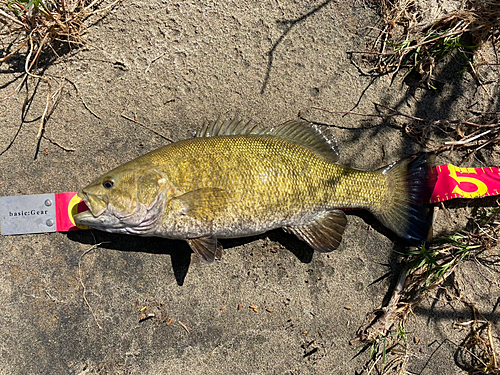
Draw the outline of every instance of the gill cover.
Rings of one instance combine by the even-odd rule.
[[[167,181],[157,170],[152,170],[140,176],[137,181],[137,200],[148,209],[151,209],[158,199],[167,183]]]

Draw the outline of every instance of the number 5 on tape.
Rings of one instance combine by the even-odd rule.
[[[482,197],[500,194],[500,170],[496,167],[474,168],[461,168],[447,163],[447,165],[441,165],[436,167],[436,171],[438,176],[434,190],[429,203],[434,203],[456,198],[473,198]]]
[[[61,231],[71,231],[81,229],[88,229],[84,226],[77,226],[73,219],[74,215],[87,209],[85,205],[78,196],[76,192],[69,193],[46,194],[0,197],[1,234],[6,235],[13,235],[35,233],[41,233]]]
[[[475,176],[471,177],[470,175],[473,174],[477,175],[477,171],[473,168],[464,168],[456,167],[450,164],[449,163],[448,167],[450,174],[449,176],[455,180],[459,184],[453,189],[452,194],[458,194],[465,198],[473,198],[483,196],[488,192],[488,188],[486,184]],[[471,184],[475,186],[475,190],[468,191],[464,191],[459,185],[463,183],[467,183]],[[469,176],[462,175],[463,174],[468,174]],[[461,175],[457,175],[457,173],[461,173]]]

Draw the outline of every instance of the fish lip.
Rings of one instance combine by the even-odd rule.
[[[86,225],[91,226],[90,222],[95,223],[96,219],[96,218],[89,209],[89,210],[84,211],[77,214],[73,216],[73,220],[74,220],[76,224],[82,225]]]
[[[83,190],[77,193],[77,195],[85,204],[88,210],[95,218],[97,218],[102,215],[106,213],[107,209],[107,200],[102,197],[85,192],[85,188]],[[94,203],[93,205],[92,200],[93,197],[96,202],[102,202],[104,206],[102,209],[98,207],[97,208],[95,207],[95,201]]]
[[[122,227],[122,225],[118,219],[112,216],[102,214],[96,217],[90,210],[86,210],[77,214],[73,216],[75,223],[81,225],[85,225],[96,229],[107,230],[117,229]]]
[[[73,216],[75,223],[79,225],[84,225],[93,228],[110,232],[119,231],[123,226],[119,219],[113,215],[106,214],[108,211],[107,206],[98,216],[94,211],[91,204],[90,194],[83,190],[77,193],[78,197],[81,198],[87,207],[87,210],[81,212]],[[102,200],[99,196],[97,198]]]
[[[87,210],[82,212],[90,212],[95,218],[95,215],[93,214],[89,199],[87,193],[81,191],[77,193],[77,195],[85,204],[87,208]],[[75,216],[80,215],[78,214],[74,216],[77,217]]]

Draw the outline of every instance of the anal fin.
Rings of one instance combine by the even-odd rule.
[[[187,242],[191,248],[204,263],[209,264],[213,263],[215,259],[220,260],[222,256],[222,251],[223,249],[219,242],[217,241],[216,236],[211,236],[209,237],[204,237],[193,239],[188,239]]]
[[[295,234],[298,238],[307,243],[314,249],[319,252],[330,252],[336,249],[340,244],[345,227],[347,223],[347,219],[345,213],[339,210],[332,210],[321,215],[311,222],[301,226],[291,226],[282,228],[287,232]]]

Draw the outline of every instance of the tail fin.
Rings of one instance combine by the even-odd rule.
[[[428,202],[432,192],[433,184],[430,165],[434,162],[434,154],[424,153],[418,156],[414,156],[396,163],[380,169],[381,173],[387,175],[392,196],[388,198],[383,207],[378,210],[374,214],[382,224],[410,243],[415,245],[423,243],[427,238],[430,226],[430,217],[428,207],[424,204]]]

